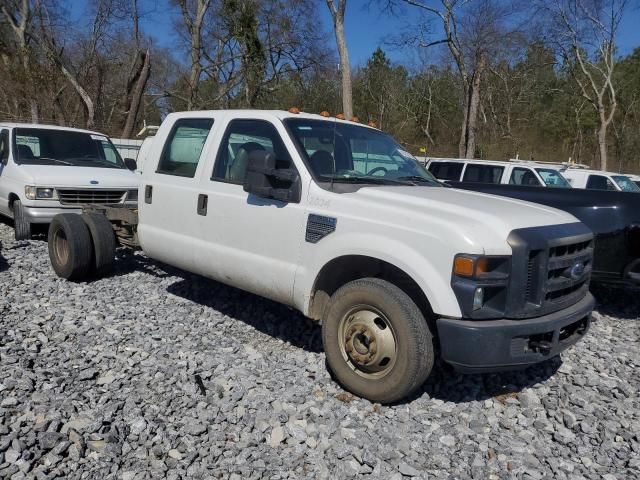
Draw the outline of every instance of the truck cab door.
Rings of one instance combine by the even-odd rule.
[[[7,175],[6,171],[8,167],[10,148],[10,137],[8,129],[2,129],[0,132],[0,214],[9,215],[8,197],[10,192],[10,187],[8,184]]]
[[[277,126],[269,120],[252,118],[234,118],[229,121],[218,144],[218,149],[212,171],[202,176],[199,193],[203,207],[198,215],[199,230],[198,253],[199,261],[197,266],[200,273],[231,285],[286,304],[292,304],[294,279],[299,261],[299,253],[304,236],[305,211],[301,203],[262,198],[244,191],[243,184],[249,156],[254,150],[262,150],[275,154],[278,168],[296,168]],[[278,125],[284,135],[284,126]]]
[[[148,256],[174,266],[193,272],[197,261],[194,245],[199,226],[197,213],[198,177],[202,171],[214,118],[179,118],[167,126],[170,131],[166,134],[159,130],[156,140],[165,139],[164,143],[154,141],[142,177],[139,193],[140,222],[138,226],[138,233],[141,246]],[[151,159],[158,159],[155,165]]]

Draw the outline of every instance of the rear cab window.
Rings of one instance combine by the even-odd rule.
[[[465,163],[459,162],[433,162],[428,166],[428,171],[436,177],[437,179],[447,181],[460,181],[460,177]]]
[[[465,182],[500,184],[504,170],[503,166],[476,164],[468,163],[464,172],[463,182]]]

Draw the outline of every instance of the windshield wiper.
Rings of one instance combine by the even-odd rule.
[[[50,161],[66,165],[72,166],[73,164],[69,162],[62,160],[54,158],[46,157],[33,157],[35,158],[22,159],[18,159],[18,161],[23,162],[37,162],[41,160],[48,161]]]
[[[435,185],[436,184],[434,181],[424,177],[417,175],[410,175],[408,176],[404,176],[396,177],[397,180],[402,180],[416,182],[427,183],[431,185]]]
[[[390,185],[416,186],[415,184],[409,181],[404,181],[396,179],[388,179],[376,177],[359,177],[356,176],[352,177],[324,177],[329,179],[329,181],[333,181],[335,183],[354,183],[367,184]]]

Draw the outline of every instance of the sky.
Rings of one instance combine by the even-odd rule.
[[[415,49],[393,47],[390,41],[408,28],[408,21],[416,11],[415,7],[405,8],[406,17],[397,17],[381,13],[375,2],[367,0],[348,0],[346,16],[345,28],[352,67],[364,65],[373,52],[379,47],[383,48],[392,61],[411,64],[419,60]],[[159,46],[173,48],[178,43],[174,29],[174,22],[180,11],[172,6],[170,0],[140,0],[142,17],[141,24],[147,34],[151,35]],[[621,25],[618,38],[618,50],[621,55],[627,55],[635,48],[640,47],[640,0],[629,0],[630,7]],[[331,16],[324,0],[316,0],[321,27],[327,33],[327,41],[335,46]],[[66,0],[72,18],[82,22],[87,4],[87,0]],[[434,21],[433,30],[437,33],[438,24]]]

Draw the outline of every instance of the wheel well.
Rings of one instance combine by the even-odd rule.
[[[317,320],[321,319],[331,297],[339,288],[347,283],[358,279],[371,277],[385,280],[393,284],[405,292],[417,304],[430,326],[434,320],[434,315],[430,304],[422,288],[406,272],[392,264],[374,257],[355,255],[347,255],[332,260],[323,267],[317,277],[314,285],[309,313],[309,317]]]
[[[10,193],[8,198],[9,204],[9,208],[11,209],[13,208],[13,204],[16,200],[20,200],[19,199],[18,195],[14,193]]]

